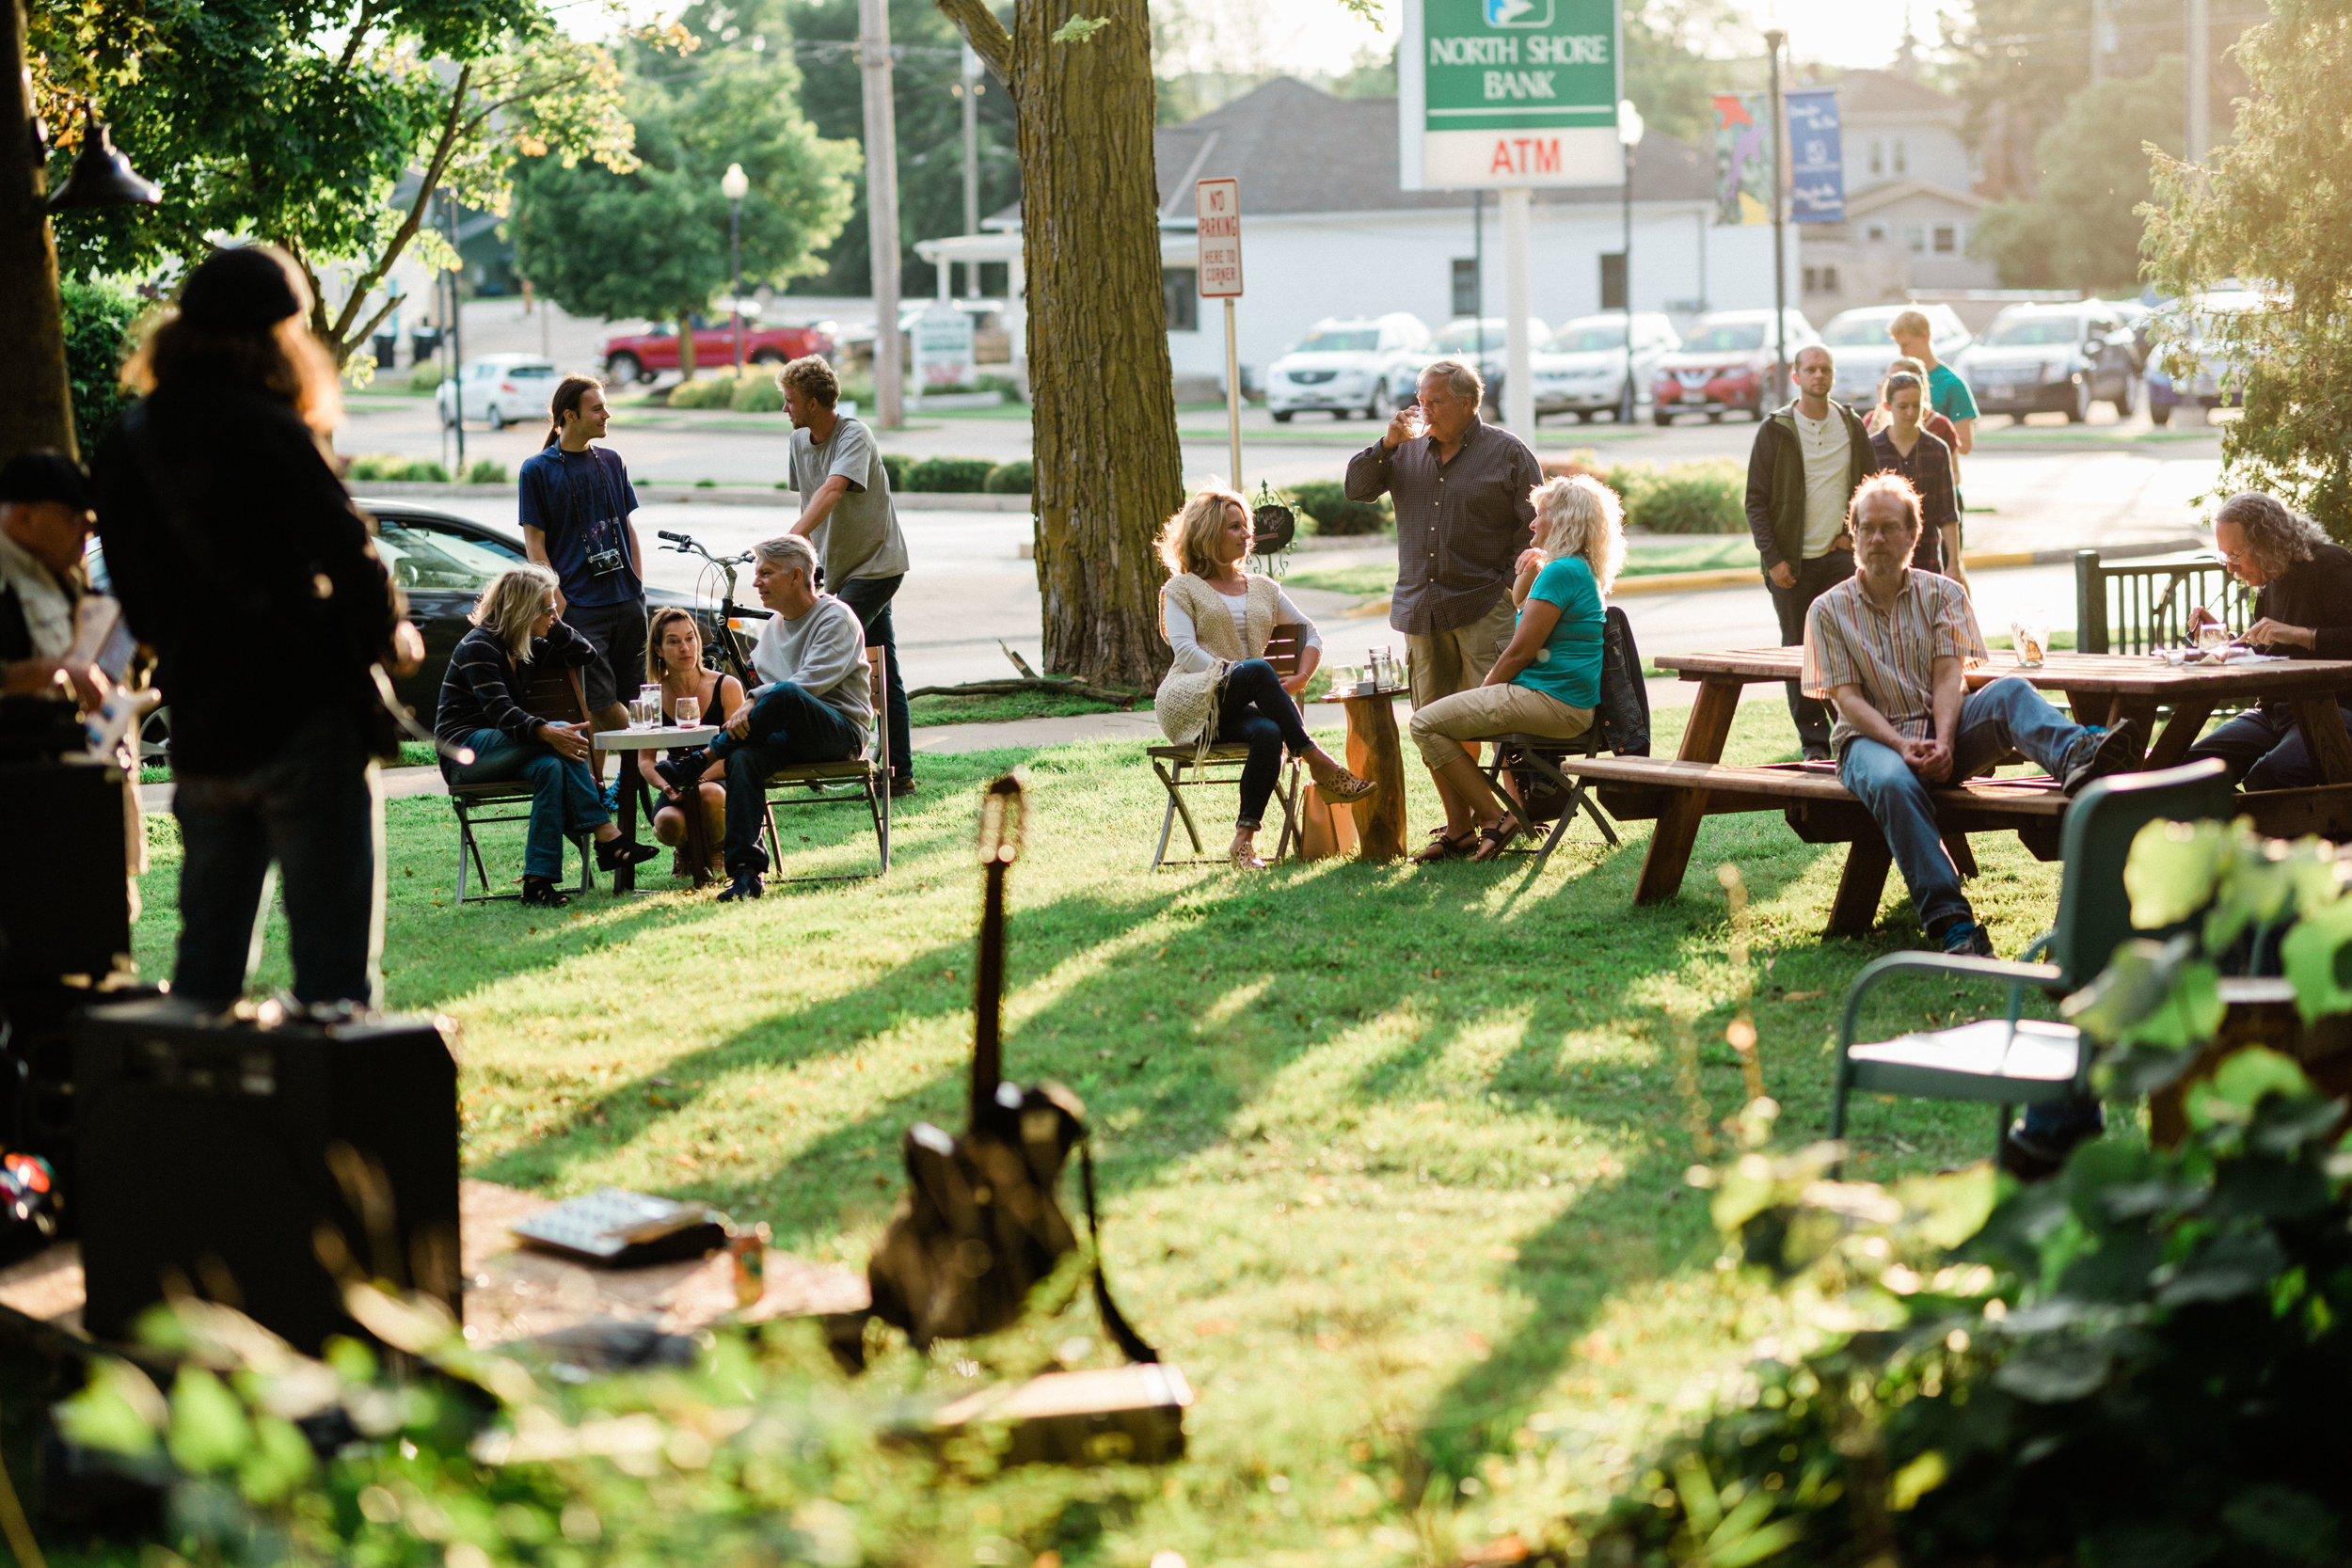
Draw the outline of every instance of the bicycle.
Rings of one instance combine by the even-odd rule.
[[[748,641],[736,626],[738,617],[766,619],[770,613],[764,607],[743,606],[736,602],[737,567],[754,560],[750,552],[723,558],[714,555],[688,534],[658,530],[658,536],[671,551],[696,556],[706,562],[706,573],[715,571],[724,581],[715,626],[706,626],[706,641],[719,657],[721,673],[733,674],[749,689],[755,683],[748,654]],[[698,597],[704,592],[698,583]]]

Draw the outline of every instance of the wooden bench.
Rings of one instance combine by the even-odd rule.
[[[1794,763],[1745,766],[1652,758],[1568,756],[1559,759],[1560,768],[1592,786],[1602,807],[1620,820],[1659,819],[1677,813],[1691,817],[1780,809],[1800,840],[1814,844],[1846,843],[1851,847],[1826,930],[1829,935],[1860,936],[1871,928],[1893,859],[1882,831],[1859,800],[1839,783],[1832,763]],[[2056,860],[2068,800],[2056,781],[2044,775],[1974,780],[1931,792],[1947,847],[1963,877],[1977,872],[1967,834],[2012,831],[2038,859]],[[1684,863],[1675,864],[1666,897],[1679,882]]]

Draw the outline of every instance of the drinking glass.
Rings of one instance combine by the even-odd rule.
[[[647,726],[657,726],[660,723],[662,689],[657,684],[647,683],[641,686],[638,695],[639,721]]]
[[[2227,626],[2217,621],[2209,620],[2199,624],[2195,629],[2196,645],[2201,650],[2212,651],[2226,647],[2232,640],[2232,635]]]
[[[1406,422],[1406,436],[1407,439],[1417,439],[1425,435],[1427,428],[1425,413],[1416,402],[1401,410]]]
[[[2045,621],[2019,621],[2011,624],[2018,664],[2022,668],[2039,668],[2043,665],[2049,641],[2049,628]]]
[[[701,714],[698,697],[678,697],[674,703],[674,715],[676,725],[682,728],[693,728],[699,725]]]

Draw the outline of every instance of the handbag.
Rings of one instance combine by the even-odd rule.
[[[829,1338],[835,1356],[849,1371],[863,1370],[865,1321],[871,1316],[903,1330],[915,1346],[993,1333],[1018,1321],[1031,1292],[1078,1243],[1057,1196],[1058,1180],[1073,1150],[1078,1156],[1085,1216],[1097,1248],[1091,1288],[1107,1334],[1131,1362],[1156,1362],[1160,1356],[1132,1327],[1109,1293],[1101,1262],[1095,1186],[1083,1104],[1069,1088],[1050,1083],[1028,1088],[1002,1081],[999,1032],[1005,921],[1003,895],[1006,874],[1018,856],[1025,804],[1020,779],[1009,774],[992,784],[983,800],[978,847],[986,891],[978,944],[975,1038],[967,1127],[960,1135],[919,1122],[901,1140],[909,1185],[867,1265],[871,1308],[828,1320]]]

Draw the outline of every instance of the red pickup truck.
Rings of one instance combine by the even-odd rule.
[[[618,385],[652,380],[659,372],[679,369],[680,339],[675,325],[663,322],[646,333],[613,336],[603,342],[602,355],[607,379]],[[743,359],[768,367],[810,354],[831,356],[836,345],[822,326],[762,326],[747,319],[743,334]],[[736,345],[729,317],[693,317],[694,360],[699,371],[735,363]]]

